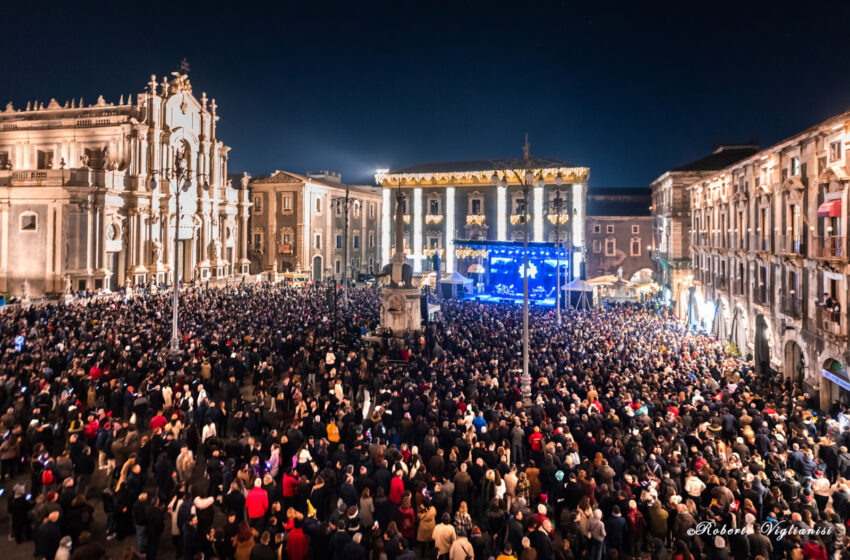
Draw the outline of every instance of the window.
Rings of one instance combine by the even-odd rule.
[[[339,274],[341,271],[341,264],[340,260],[336,260],[335,263],[335,270],[336,274]]]
[[[790,168],[790,175],[795,176],[800,175],[800,164],[799,157],[791,157]]]
[[[370,203],[369,206],[369,218],[374,218],[375,216],[375,209],[376,207],[374,203]]]
[[[439,246],[439,238],[436,236],[430,236],[428,239],[428,248],[436,250]]]
[[[315,213],[317,214],[321,214],[322,212],[322,201],[321,197],[317,196],[315,200]]]
[[[480,215],[482,212],[482,202],[480,198],[473,198],[471,201],[471,214],[476,215]]]
[[[292,209],[292,204],[293,200],[292,196],[284,196],[282,205],[284,211],[291,211]]]
[[[593,233],[597,233],[595,234],[601,233],[601,225],[597,224],[594,224],[593,227]]]
[[[632,234],[639,234],[640,230],[639,225],[633,225],[632,224],[631,229]]]
[[[594,239],[592,243],[592,251],[595,253],[600,253],[601,251],[601,241],[597,239]]]
[[[88,162],[87,166],[92,169],[103,169],[103,150],[97,149],[90,149],[86,148],[84,151],[84,159]]]
[[[46,151],[38,150],[37,155],[37,169],[53,169],[53,151],[51,150]]]
[[[262,246],[262,234],[260,233],[254,233],[253,238],[253,245],[254,249],[259,250]]]
[[[283,236],[283,244],[286,245],[290,245],[291,243],[291,234],[287,233],[284,233]]]
[[[829,143],[829,162],[835,162],[841,159],[841,140],[837,140]]]
[[[607,239],[605,243],[605,256],[614,256],[616,251],[616,241],[613,239]]]
[[[514,210],[515,208],[514,214],[521,215],[525,213],[525,201],[522,197],[514,198]]]
[[[341,216],[343,212],[343,205],[342,201],[338,200],[334,201],[331,202],[336,202],[337,203],[333,204],[336,216]]]
[[[374,232],[369,232],[368,240],[369,248],[374,248],[375,246],[375,236]]]
[[[320,234],[315,234],[314,237],[314,248],[317,249],[321,249],[322,247],[322,235]]]
[[[9,155],[8,151],[0,151],[0,170],[9,169],[10,164]]]
[[[353,214],[355,218],[360,216],[360,203],[359,201],[355,201],[353,205]]]
[[[343,235],[337,235],[336,238],[336,247],[337,249],[341,249],[343,245],[342,236]]]
[[[637,257],[641,256],[641,252],[640,239],[632,239],[630,245],[630,256]]]
[[[262,214],[263,210],[263,197],[260,195],[255,196],[253,201],[254,211],[255,214]]]
[[[30,212],[25,212],[20,217],[20,231],[37,231],[37,214]]]
[[[353,240],[353,246],[355,249],[360,248],[360,236],[358,235],[354,235]]]
[[[614,226],[612,225],[607,225],[606,228],[606,233],[609,234],[613,234],[614,232]]]

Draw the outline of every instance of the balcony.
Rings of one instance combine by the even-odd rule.
[[[803,255],[805,252],[805,246],[804,237],[801,235],[783,235],[778,237],[778,252],[782,254],[791,255]]]
[[[835,336],[842,337],[846,336],[846,327],[842,324],[840,311],[834,311],[818,306],[816,314],[816,327]]]
[[[802,314],[801,309],[801,303],[798,297],[792,296],[784,296],[782,299],[782,312],[786,315],[793,318],[800,318]]]
[[[818,236],[814,238],[814,247],[815,249],[813,257],[817,258],[831,260],[840,260],[844,259],[846,254],[845,245],[845,236]]]
[[[771,239],[769,235],[764,235],[758,234],[756,235],[752,235],[750,239],[750,246],[751,250],[762,252],[769,252],[771,249]]]

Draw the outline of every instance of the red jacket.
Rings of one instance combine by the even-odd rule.
[[[289,533],[287,543],[287,549],[289,560],[305,560],[308,555],[308,541],[301,528],[294,528]]]
[[[299,483],[298,479],[294,477],[288,473],[284,473],[282,481],[282,493],[283,497],[288,498],[294,497],[297,493]]]
[[[150,422],[151,431],[155,431],[157,429],[164,429],[168,422],[168,421],[162,414],[158,414],[152,418]]]
[[[263,517],[265,515],[269,505],[267,491],[260,487],[255,487],[249,491],[245,501],[245,505],[249,518],[254,519]]]
[[[532,450],[538,452],[542,451],[543,447],[542,446],[543,434],[539,432],[533,432],[529,437],[529,443]]]
[[[389,501],[397,505],[401,504],[402,497],[404,493],[404,486],[403,482],[400,477],[397,476],[392,478],[391,483],[390,491],[388,497]]]

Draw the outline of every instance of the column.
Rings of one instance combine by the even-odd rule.
[[[543,201],[544,187],[535,186],[533,192],[533,240],[536,242],[540,242],[544,241],[543,214]]]
[[[584,212],[584,184],[573,184],[572,187],[572,244],[575,249],[573,256],[573,265],[571,273],[571,279],[578,278],[583,260],[584,236],[584,225],[585,221]]]
[[[391,221],[390,216],[393,210],[391,207],[391,188],[384,187],[382,190],[381,228],[381,237],[380,241],[381,247],[381,264],[386,265],[390,263],[391,227]]]
[[[413,207],[413,259],[414,257],[413,270],[416,273],[422,273],[422,191],[421,187],[414,188]]]
[[[445,246],[446,251],[445,260],[445,272],[449,274],[454,273],[454,267],[455,257],[454,253],[455,221],[455,187],[446,187],[446,206],[445,237],[446,241]]]
[[[106,225],[105,206],[101,204],[99,211],[99,226],[97,232],[99,240],[99,268],[104,269],[106,268],[106,244],[105,242],[106,238],[105,231]]]
[[[240,230],[241,234],[240,239],[240,259],[247,259],[247,244],[249,232],[248,229],[248,210],[243,208],[241,211],[241,223]]]
[[[9,202],[0,203],[0,280],[0,289],[8,291],[8,282],[7,278],[8,272],[8,257],[9,235]]]
[[[86,250],[86,264],[87,272],[90,274],[93,268],[94,245],[93,242],[94,220],[94,211],[93,204],[89,203],[87,211]]]
[[[507,219],[507,187],[501,186],[497,186],[497,241],[506,241]]]

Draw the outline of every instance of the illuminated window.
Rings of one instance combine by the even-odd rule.
[[[790,173],[792,176],[796,176],[800,174],[800,164],[799,157],[791,157],[790,169]]]

